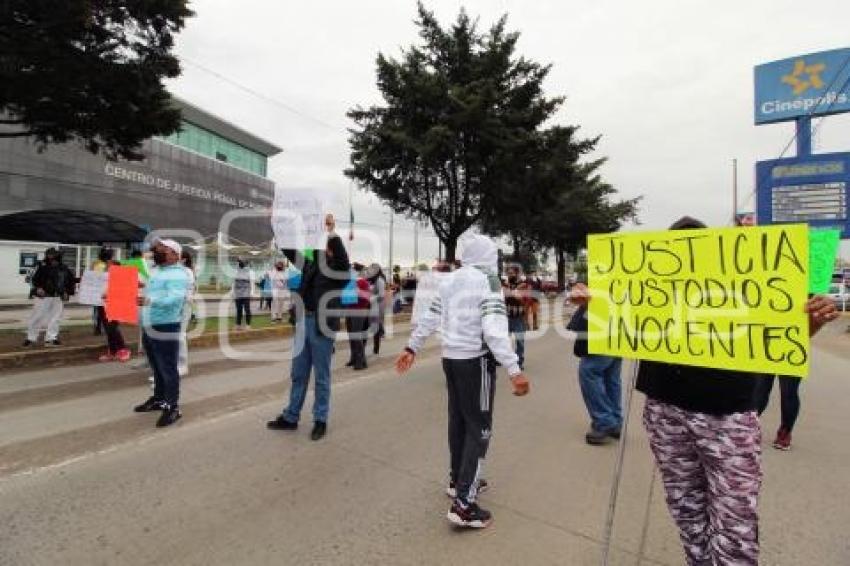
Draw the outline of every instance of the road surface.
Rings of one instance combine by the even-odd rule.
[[[527,343],[527,369],[533,388],[528,398],[513,398],[503,374],[497,383],[494,435],[485,472],[493,488],[482,496],[482,504],[494,513],[494,525],[482,532],[457,532],[443,519],[449,503],[443,492],[447,466],[445,394],[435,339],[407,377],[396,377],[390,365],[408,329],[400,326],[380,357],[370,356],[370,370],[358,373],[342,367],[348,353],[343,346],[336,355],[329,436],[319,442],[310,441],[309,397],[301,429],[293,433],[266,430],[265,421],[276,416],[285,398],[288,367],[282,342],[242,346],[278,360],[229,360],[214,350],[192,352],[192,374],[183,382],[184,420],[168,430],[154,429],[155,415],[134,415],[130,407],[147,396],[146,374],[116,364],[77,366],[0,376],[0,565],[366,565],[462,564],[471,565],[599,565],[604,520],[617,447],[589,447],[582,440],[588,422],[579,392],[571,342],[553,330]],[[778,397],[765,416],[765,481],[761,505],[763,565],[850,565],[848,486],[850,447],[844,435],[850,428],[850,380],[847,357],[850,341],[844,318],[818,338],[811,380],[802,387],[804,405],[791,452],[781,453],[768,446],[778,423]],[[644,398],[637,393],[632,410],[624,473],[615,523],[613,565],[681,565],[684,559],[657,480],[652,477],[653,466],[638,415]],[[630,378],[630,364],[624,365],[624,382]]]

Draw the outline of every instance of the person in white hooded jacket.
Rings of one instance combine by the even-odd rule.
[[[478,506],[476,500],[478,493],[486,484],[479,478],[491,435],[496,361],[506,369],[512,382],[515,395],[525,395],[529,389],[529,382],[520,368],[509,337],[505,304],[497,271],[497,246],[490,238],[480,235],[462,237],[461,268],[443,278],[430,306],[416,322],[407,346],[396,362],[396,367],[400,374],[409,370],[429,335],[440,329],[442,338],[442,359],[448,391],[448,422],[451,465],[447,494],[454,499],[446,517],[450,522],[463,527],[482,528],[488,526],[492,517],[490,512]]]

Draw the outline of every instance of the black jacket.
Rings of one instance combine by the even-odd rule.
[[[312,261],[305,258],[300,251],[284,249],[283,253],[295,267],[302,267],[301,283],[298,289],[293,290],[301,299],[296,305],[296,324],[302,323],[305,312],[316,314],[320,332],[332,339],[340,325],[341,308],[340,293],[350,279],[350,262],[341,238],[336,235],[329,237],[327,246],[333,254],[329,257],[324,250],[316,250]]]
[[[762,375],[748,372],[671,364],[641,360],[638,372],[636,389],[644,393],[651,399],[676,406],[684,410],[721,416],[757,410],[756,386]]]
[[[578,357],[584,357],[588,356],[588,344],[587,340],[588,324],[586,315],[588,306],[582,305],[574,312],[566,327],[566,329],[577,333],[574,345],[574,354]]]
[[[32,277],[32,287],[35,289],[43,289],[46,297],[59,297],[65,299],[69,296],[74,294],[75,290],[75,279],[69,268],[62,263],[58,262],[53,264],[44,263],[38,267]]]

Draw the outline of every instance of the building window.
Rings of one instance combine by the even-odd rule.
[[[231,166],[263,176],[267,175],[267,158],[263,155],[205,129],[188,122],[182,122],[180,130],[164,138],[168,142],[222,162],[227,163]]]

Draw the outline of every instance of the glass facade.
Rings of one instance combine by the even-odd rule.
[[[162,139],[172,144],[191,150],[207,157],[221,161],[243,170],[265,177],[267,172],[267,158],[263,155],[187,121],[183,121],[180,130]]]

